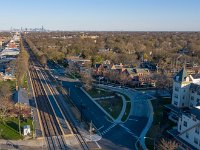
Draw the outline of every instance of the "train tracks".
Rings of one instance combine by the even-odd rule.
[[[51,76],[43,70],[41,70],[42,74],[44,75],[45,81],[48,85],[48,86],[53,94],[54,94],[57,100],[58,100],[57,103],[64,114],[69,114],[67,115],[65,115],[70,127],[70,128],[74,134],[79,143],[79,145],[80,145],[82,149],[86,150],[90,149],[89,148],[85,140],[82,136],[78,129],[77,128],[75,124],[75,122],[71,115],[69,115],[71,113],[66,109],[65,108],[63,102],[59,96],[58,96],[59,94],[57,90],[51,85],[51,81],[50,80]]]
[[[54,113],[47,96],[41,82],[39,81],[39,77],[36,70],[33,67],[30,72],[32,80],[33,86],[35,92],[35,96],[38,109],[40,117],[41,117],[41,121],[43,128],[43,133],[45,137],[48,147],[48,149],[54,150],[59,149],[67,149],[64,138],[63,139],[63,134],[59,125],[59,123]]]
[[[70,129],[71,133],[75,136],[80,147],[80,149],[87,150],[89,150],[87,143],[78,130],[75,124],[74,119],[71,115],[71,111],[70,113],[68,109],[65,108],[63,103],[66,103],[62,100],[60,100],[59,93],[55,88],[56,87],[52,87],[51,81],[48,74],[39,63],[33,54],[30,50],[26,50],[29,52],[30,56],[30,75],[34,91],[34,95],[36,103],[36,105],[38,109],[38,113],[43,135],[45,139],[46,143],[48,147],[47,148],[51,150],[64,149],[69,149],[66,144],[64,137],[65,133],[63,129],[63,124],[67,124],[66,126]],[[52,101],[56,102],[57,107],[64,118],[62,123],[60,117],[56,114],[58,110],[54,108],[53,107]],[[51,95],[51,99],[50,101],[50,97]],[[50,92],[51,94],[47,93]],[[53,96],[53,100],[52,99]]]

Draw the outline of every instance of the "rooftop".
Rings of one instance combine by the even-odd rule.
[[[198,73],[196,74],[191,74],[191,76],[195,79],[200,79],[200,74]]]
[[[186,81],[185,80],[188,75],[187,71],[186,71],[185,67],[177,73],[174,77],[174,80],[180,82]]]

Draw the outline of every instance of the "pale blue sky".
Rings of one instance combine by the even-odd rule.
[[[54,30],[114,30],[147,31],[200,31],[200,0],[7,0],[2,0],[0,4],[0,30],[10,29],[10,27],[20,28],[21,27],[41,27],[42,25],[46,28]]]

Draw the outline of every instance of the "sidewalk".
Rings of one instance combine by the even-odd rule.
[[[126,100],[124,96],[120,94],[116,94],[121,97],[123,101],[123,104],[122,109],[118,117],[115,121],[116,123],[120,123],[122,118],[125,113],[127,104]]]
[[[149,110],[149,117],[146,127],[145,127],[140,135],[140,142],[142,146],[143,149],[145,150],[146,149],[145,140],[144,138],[146,134],[151,126],[153,121],[153,108],[150,100],[148,100]]]
[[[148,121],[145,127],[142,131],[138,139],[140,141],[140,145],[141,143],[143,149],[146,149],[145,141],[144,138],[149,129],[150,128],[153,121],[153,108],[151,104],[151,100],[155,98],[155,97],[149,95],[133,89],[124,89],[116,87],[109,86],[103,85],[97,85],[100,87],[108,89],[119,92],[125,94],[130,98],[131,102],[131,111],[129,115],[135,111],[132,110],[135,110],[137,115],[142,116],[144,115],[143,111],[137,110],[136,106],[133,104],[136,102],[144,103],[143,102],[148,104],[148,112],[146,112],[147,114]],[[144,97],[141,97],[141,95],[144,95]],[[144,101],[144,98],[148,98],[146,99]],[[149,99],[150,98],[152,99]]]

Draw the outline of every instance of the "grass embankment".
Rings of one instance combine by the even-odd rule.
[[[115,93],[107,90],[107,91],[103,89],[91,88],[93,89],[87,90],[87,93],[93,98],[101,98],[103,99],[99,99],[95,101],[107,112],[115,119],[118,117],[121,111],[123,106],[123,102],[122,98]],[[111,98],[102,98],[105,97],[109,97],[112,96]]]
[[[110,91],[106,91],[101,89],[91,88],[93,89],[87,90],[87,93],[93,98],[98,98],[111,96],[115,96],[115,94],[114,93]]]
[[[5,124],[2,123],[4,122],[0,122],[0,133],[1,131],[0,137],[1,139],[12,140],[16,140],[23,139],[23,136],[19,134],[18,118],[9,118],[5,119]],[[31,131],[34,131],[32,130],[33,128],[32,123],[32,119],[28,119],[23,121],[21,119],[20,129],[21,127],[21,132],[23,135],[23,126],[26,125],[30,125],[31,127]]]
[[[166,134],[166,130],[167,130],[175,125],[172,121],[168,120],[167,115],[164,114],[165,110],[165,109],[164,105],[172,103],[170,98],[159,98],[151,101],[153,107],[154,113],[152,126],[151,127],[147,133],[146,137],[151,137],[152,139],[156,139],[156,141],[158,141]],[[153,149],[153,141],[151,140],[146,139],[146,144],[149,149]]]
[[[98,100],[97,101],[98,104],[102,106],[100,107],[104,107],[102,108],[107,112],[115,119],[118,117],[122,109],[123,103],[123,101],[121,97],[116,95],[115,96],[114,98],[113,98]]]

